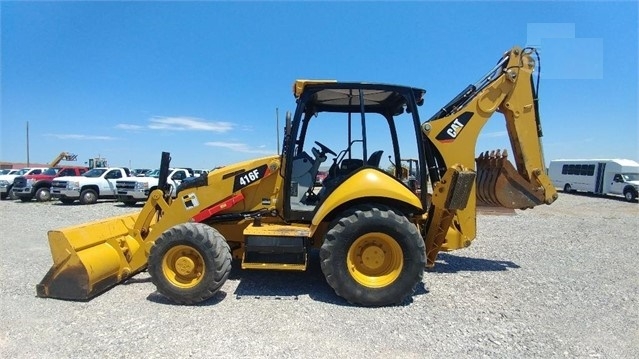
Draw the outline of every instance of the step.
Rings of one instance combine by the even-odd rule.
[[[310,231],[307,227],[273,224],[254,224],[248,226],[244,231],[245,240],[244,245],[244,253],[242,259],[242,269],[283,270],[291,270],[304,271],[307,267],[308,258],[307,254],[308,248]]]

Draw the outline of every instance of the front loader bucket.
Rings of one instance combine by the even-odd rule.
[[[497,207],[501,207],[513,209],[521,209],[530,208],[544,203],[544,197],[539,185],[530,182],[521,175],[507,159],[507,154],[506,150],[502,151],[498,150],[483,153],[476,159],[477,175],[477,204],[481,206]]]
[[[135,213],[47,232],[54,265],[36,287],[37,297],[49,297],[70,300],[88,300],[144,269],[146,262],[136,265],[131,264],[131,257],[139,248],[139,242],[132,236],[134,224],[139,214]]]

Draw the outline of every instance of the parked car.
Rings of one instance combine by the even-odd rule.
[[[14,174],[20,170],[18,169],[3,169],[1,170],[0,171],[0,175],[9,175]]]
[[[315,186],[322,186],[324,180],[328,175],[328,171],[318,171],[316,177],[315,182]]]
[[[131,177],[129,169],[122,167],[111,167],[109,168],[94,168],[80,176],[68,176],[56,178],[52,183],[51,190],[52,197],[58,199],[65,204],[70,204],[77,200],[82,204],[92,204],[96,203],[98,199],[116,199],[116,179]]]
[[[34,198],[39,202],[49,201],[51,198],[50,188],[53,180],[59,177],[70,176],[79,176],[89,170],[85,167],[70,166],[68,167],[62,166],[57,167],[52,167],[39,174],[20,176],[15,179],[12,190],[12,194],[24,202],[29,202]]]
[[[12,193],[12,189],[15,180],[18,176],[40,174],[48,168],[24,168],[12,174],[0,175],[0,199],[4,199],[8,198],[14,200],[18,198]]]
[[[196,177],[205,176],[207,175],[209,171],[208,170],[200,169],[196,169],[194,170],[193,171],[193,175]]]
[[[127,178],[116,181],[117,195],[117,200],[128,206],[132,206],[141,201],[146,201],[150,193],[158,187],[160,175],[160,170],[156,169],[147,176],[140,178]],[[166,179],[171,188],[170,192],[172,197],[175,198],[177,188],[185,179],[193,177],[193,173],[184,168],[170,168],[169,173]]]
[[[131,170],[131,175],[137,177],[144,177],[149,175],[152,171],[151,169],[135,169]]]

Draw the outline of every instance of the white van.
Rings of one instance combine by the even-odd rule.
[[[565,192],[582,191],[598,194],[606,194],[623,195],[627,201],[633,201],[637,198],[639,190],[639,163],[632,160],[624,159],[576,159],[574,160],[554,160],[550,162],[548,173],[553,182],[554,186],[561,189]]]

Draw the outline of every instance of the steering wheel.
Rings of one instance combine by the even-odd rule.
[[[319,146],[322,152],[322,153],[326,153],[331,154],[334,156],[337,156],[337,154],[332,150],[328,148],[328,147],[317,141],[314,142],[314,143]]]

